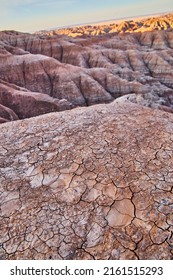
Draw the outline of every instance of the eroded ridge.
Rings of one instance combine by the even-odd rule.
[[[67,112],[55,113],[26,120],[1,125],[0,156],[0,252],[1,259],[134,259],[171,259],[173,252],[173,216],[173,183],[172,179],[173,165],[173,121],[173,116],[167,113],[149,109],[130,103],[116,101],[108,105],[97,105],[86,108],[78,108]]]
[[[166,14],[154,16],[143,17],[127,19],[128,20],[117,20],[88,25],[78,26],[68,28],[49,30],[51,31],[44,31],[36,32],[36,34],[52,36],[59,35],[67,35],[73,37],[96,36],[115,33],[121,33],[142,32],[160,30],[168,30],[173,28],[173,15],[171,12],[170,14]]]

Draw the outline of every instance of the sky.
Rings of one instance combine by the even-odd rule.
[[[152,14],[173,11],[173,0],[0,0],[0,30],[16,30],[26,32],[30,32],[59,27],[63,26],[67,26],[84,23],[89,23],[107,20],[111,20],[128,17]]]

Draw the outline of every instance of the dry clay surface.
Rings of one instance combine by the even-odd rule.
[[[173,214],[173,116],[168,113],[150,109],[128,102],[121,102],[115,101],[108,105],[97,105],[86,108],[78,108],[67,112],[55,113],[26,120],[13,122],[1,125],[0,136],[0,253],[1,259],[143,259],[171,259],[173,255]]]

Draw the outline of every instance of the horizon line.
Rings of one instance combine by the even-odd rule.
[[[132,16],[110,19],[106,19],[92,22],[88,22],[72,24],[67,25],[59,26],[43,29],[38,30],[34,31],[31,31],[31,33],[43,32],[44,31],[52,31],[57,29],[62,30],[60,29],[65,29],[70,28],[84,26],[92,24],[104,23],[112,21],[116,21],[120,20],[131,19],[141,17],[156,16],[156,17],[160,15],[167,15],[171,13],[173,13],[173,10],[169,11],[157,13],[145,14],[140,15]]]

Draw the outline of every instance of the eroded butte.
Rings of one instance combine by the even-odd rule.
[[[132,259],[152,259],[167,260],[173,258],[173,210],[173,115],[168,113],[143,107],[126,101],[121,100],[105,105],[96,105],[85,108],[77,108],[70,111],[49,114],[30,119],[2,124],[0,132],[0,226],[0,259],[108,259],[117,260]]]

